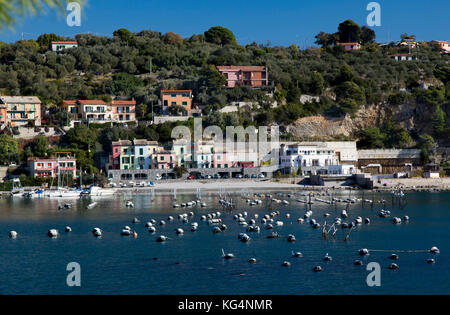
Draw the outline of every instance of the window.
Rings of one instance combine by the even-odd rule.
[[[224,168],[228,168],[228,164],[225,164]]]
[[[221,164],[218,164],[217,167],[220,168],[221,168]]]
[[[164,161],[164,156],[161,156],[160,159],[162,161]]]
[[[181,147],[180,151],[183,155],[184,151],[184,149],[185,148]]]
[[[144,154],[143,150],[144,152],[143,148],[141,148],[139,149],[140,155],[143,155]]]
[[[183,92],[182,97],[189,97],[189,94],[184,93]]]
[[[178,95],[174,94],[171,94],[171,97],[176,97]]]
[[[172,107],[173,105],[177,105],[177,103],[175,102],[171,102]]]
[[[187,102],[183,101],[182,104],[183,106],[187,106]]]

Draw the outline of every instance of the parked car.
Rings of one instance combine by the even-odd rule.
[[[214,179],[219,179],[222,177],[218,174],[215,174],[214,177]]]
[[[257,176],[256,174],[252,174],[251,177],[252,178],[254,179],[258,177]]]
[[[259,173],[258,178],[265,178],[264,174],[260,174]]]
[[[244,178],[249,178],[249,176],[250,175],[246,174],[245,173]]]
[[[146,185],[147,184],[143,181],[142,180],[139,184],[140,187],[145,187]]]
[[[195,179],[195,176],[193,175],[191,175],[187,177],[189,178],[187,179],[191,180]]]
[[[243,175],[242,174],[238,174],[234,177],[239,179],[243,178]]]
[[[155,180],[161,180],[162,178],[160,174],[157,174],[155,178],[157,179]]]
[[[124,183],[120,183],[120,185],[123,189],[124,188],[128,186]]]
[[[210,175],[205,175],[206,180],[207,179],[211,179],[213,177]]]
[[[221,178],[225,179],[229,179],[231,177],[227,174],[226,174]]]

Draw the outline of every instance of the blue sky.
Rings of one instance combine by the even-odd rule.
[[[303,48],[314,44],[314,35],[321,31],[335,32],[339,23],[348,18],[352,19],[361,25],[365,25],[368,12],[366,7],[370,0],[253,0],[229,0],[225,1],[209,0],[173,0],[169,1],[159,0],[88,0],[82,11],[82,24],[79,28],[66,26],[66,16],[52,12],[42,15],[21,19],[13,30],[4,29],[0,34],[0,41],[13,42],[22,38],[22,32],[25,39],[36,38],[43,33],[52,33],[72,37],[76,34],[89,32],[98,35],[110,36],[114,30],[124,27],[134,32],[146,29],[156,30],[163,33],[171,31],[186,37],[203,32],[212,26],[219,25],[225,26],[233,31],[240,44],[246,44],[254,41],[265,44],[269,42],[273,45],[289,45],[294,43]],[[415,34],[419,40],[450,40],[450,25],[449,20],[450,0],[385,0],[377,1],[381,6],[381,27],[373,27],[377,34],[377,41],[399,40],[401,33]]]

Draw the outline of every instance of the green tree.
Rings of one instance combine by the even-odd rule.
[[[371,127],[367,128],[362,131],[358,141],[357,140],[357,145],[359,149],[366,149],[383,148],[384,146],[384,142],[386,138],[386,135],[381,132],[379,128],[375,127]]]
[[[375,31],[366,26],[362,26],[361,28],[361,32],[360,39],[362,44],[368,44],[373,43],[376,37]]]
[[[357,23],[351,20],[347,20],[339,24],[338,30],[339,36],[339,41],[342,42],[359,42],[361,38],[361,29]]]
[[[210,43],[221,45],[225,45],[229,44],[233,45],[237,45],[237,42],[235,37],[231,30],[228,29],[221,26],[214,26],[204,33],[206,41]]]
[[[114,37],[118,37],[122,42],[129,42],[133,37],[133,36],[132,32],[127,29],[123,28],[122,28],[113,32]]]
[[[434,113],[432,119],[433,134],[438,138],[440,137],[446,126],[445,112],[441,109],[441,106],[437,105]]]
[[[333,34],[327,33],[322,31],[314,37],[316,39],[315,43],[323,47],[331,46],[336,44],[339,40],[339,36],[337,33]]]
[[[48,141],[46,137],[42,135],[40,135],[36,137],[33,143],[33,149],[32,151],[34,156],[37,157],[44,157],[47,155],[48,147]]]
[[[18,141],[13,138],[12,137],[5,134],[0,134],[0,161],[5,164],[8,164],[12,162],[18,162],[19,154]]]

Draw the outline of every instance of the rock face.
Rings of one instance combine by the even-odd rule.
[[[313,116],[301,118],[285,128],[288,133],[297,138],[307,139],[328,140],[332,140],[338,137],[353,137],[361,130],[369,127],[380,126],[387,117],[391,116],[394,122],[398,123],[408,131],[414,130],[420,133],[431,133],[429,120],[431,120],[432,110],[424,105],[408,104],[393,106],[382,103],[377,105],[363,106],[356,112],[355,117],[348,116],[337,118],[332,118],[321,116]]]

